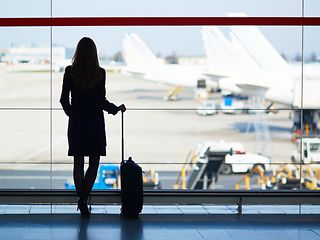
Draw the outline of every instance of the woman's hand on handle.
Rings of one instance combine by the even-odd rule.
[[[126,111],[126,108],[124,104],[121,104],[118,108],[119,111],[124,112]]]

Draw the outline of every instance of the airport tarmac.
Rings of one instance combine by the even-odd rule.
[[[118,73],[112,73],[108,75],[107,88],[107,98],[116,104],[124,103],[128,109],[124,116],[125,122],[125,157],[132,156],[134,160],[142,164],[143,170],[155,169],[159,171],[179,171],[187,156],[189,151],[195,149],[198,143],[205,141],[213,141],[238,142],[242,143],[247,151],[256,152],[266,144],[273,163],[286,163],[290,161],[290,156],[296,146],[291,142],[291,133],[292,121],[289,117],[290,110],[282,110],[275,114],[223,114],[221,110],[217,115],[209,116],[200,116],[196,114],[196,108],[200,105],[194,98],[194,90],[185,88],[178,101],[165,101],[164,97],[168,94],[169,86],[125,76]],[[23,72],[14,73],[0,72],[0,127],[1,131],[0,142],[0,169],[54,170],[72,170],[72,158],[67,156],[68,147],[66,134],[67,126],[67,119],[62,110],[59,102],[63,73],[53,73],[52,78],[48,72],[37,73]],[[106,157],[102,157],[101,161],[105,163],[120,163],[121,157],[120,113],[116,116],[105,114],[107,125],[107,138],[108,144]],[[257,141],[258,136],[254,131],[254,123],[258,121],[265,121],[270,131],[268,143],[264,140]],[[224,101],[218,92],[209,97],[218,104]]]
[[[68,183],[72,182],[72,171],[67,171],[60,170],[52,172],[52,178],[49,170],[40,170],[42,171],[34,170],[0,170],[0,189],[63,189],[66,187],[64,185],[67,181]],[[214,186],[214,189],[229,189],[233,190],[235,188],[235,184],[242,178],[243,178],[244,174],[235,174],[231,175],[220,175],[218,179]],[[175,182],[179,173],[176,171],[160,171],[159,176],[161,184],[161,189],[172,189]],[[251,188],[254,189],[259,189],[259,185],[257,185],[256,181],[252,181]]]

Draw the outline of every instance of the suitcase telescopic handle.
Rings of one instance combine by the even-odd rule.
[[[121,111],[121,159],[122,159],[121,163],[125,162],[124,161],[124,113],[125,112]]]

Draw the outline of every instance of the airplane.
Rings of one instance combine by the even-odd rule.
[[[4,63],[2,70],[9,72],[48,72],[46,71],[60,72],[64,71],[65,67],[66,66],[71,64],[71,59],[66,59],[66,48],[62,47],[53,47],[51,51],[53,55],[52,64],[50,64],[50,48],[46,47],[35,47],[26,45],[28,46],[20,46],[9,48],[3,56],[2,60]]]
[[[125,74],[129,74],[139,78],[167,84],[174,86],[173,90],[166,96],[165,100],[176,100],[183,87],[195,88],[195,98],[207,98],[209,89],[216,88],[216,82],[211,80],[203,74],[205,72],[206,66],[184,65],[164,64],[155,56],[146,44],[142,41],[138,35],[134,33],[125,34],[123,41],[124,58],[127,66],[124,71]]]
[[[230,91],[235,94],[251,96],[259,96],[264,99],[273,102],[283,104],[297,108],[301,108],[301,66],[293,65],[286,62],[278,52],[264,36],[257,27],[251,26],[231,26],[229,33],[230,40],[225,37],[216,27],[206,27],[202,29],[202,35],[209,64],[211,68],[217,67],[217,62],[222,63],[226,56],[232,57],[233,62],[228,63],[224,62],[225,68],[231,69],[218,79],[217,83],[219,88]],[[320,107],[320,103],[315,89],[320,85],[320,75],[319,66],[317,72],[316,67],[309,68],[305,65],[305,73],[303,85],[303,91],[308,93],[303,95],[303,108],[312,109],[316,109]],[[215,53],[218,51],[223,51],[224,59]],[[227,14],[230,16],[247,16],[244,14]],[[220,69],[224,66],[218,66]]]
[[[208,59],[209,65],[212,69],[216,67],[223,68],[220,64],[224,63],[227,68],[229,65],[232,70],[217,79],[217,84],[219,89],[238,95],[253,97],[266,100],[272,103],[277,103],[286,105],[293,109],[304,109],[303,115],[304,123],[308,122],[309,128],[313,123],[308,120],[307,115],[318,115],[317,110],[320,106],[318,98],[317,90],[320,86],[320,75],[319,66],[310,65],[312,66],[304,65],[305,73],[303,83],[301,80],[301,66],[293,65],[286,62],[268,40],[264,36],[257,27],[251,26],[231,26],[229,29],[229,39],[224,36],[216,27],[208,27],[202,28],[202,35]],[[226,56],[232,56],[232,63],[225,62]],[[299,111],[294,111],[295,115],[299,114]],[[223,54],[216,53],[223,50]],[[249,61],[248,57],[255,61]],[[301,125],[299,121],[296,125]],[[246,16],[241,13],[240,16]]]

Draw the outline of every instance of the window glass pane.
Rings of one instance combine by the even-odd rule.
[[[299,151],[299,163],[301,164],[302,178],[301,187],[310,190],[320,190],[318,185],[320,176],[319,175],[319,157],[320,155],[318,149],[320,145],[319,136],[319,113],[320,105],[318,104],[319,100],[318,88],[320,75],[319,55],[320,51],[319,47],[315,39],[320,33],[318,26],[314,27],[306,27],[304,29],[304,48],[303,81],[301,87],[303,109],[301,112],[301,136],[298,140],[297,143]],[[306,4],[316,4],[311,1],[306,1]]]
[[[54,189],[61,189],[68,188],[69,184],[73,183],[72,175],[73,165],[73,158],[68,156],[68,141],[67,134],[68,118],[61,109],[57,111],[53,111],[52,140],[52,151],[53,149],[52,156],[52,181],[53,179],[52,185]]]
[[[302,120],[302,136],[299,137],[296,142],[296,148],[295,152],[296,162],[299,163],[299,171],[301,167],[301,189],[314,190],[319,190],[319,186],[320,174],[319,176],[320,168],[319,164],[320,154],[320,142],[318,126],[318,121],[315,121],[315,116],[320,111],[314,110],[304,109],[302,112],[303,119]]]
[[[310,16],[319,17],[320,13],[319,9],[320,5],[319,1],[315,0],[304,0],[305,16]]]
[[[318,38],[320,35],[320,29],[317,25],[317,27],[304,27],[304,57],[303,74],[303,83],[300,89],[303,88],[303,90],[301,93],[303,97],[303,108],[306,109],[316,109],[314,110],[320,109],[318,89],[319,85],[320,73],[320,48],[318,43],[315,38]]]
[[[7,189],[20,189],[24,190],[35,189],[51,189],[51,179],[50,164],[48,163],[44,164],[40,163],[35,164],[31,162],[27,164],[22,163],[12,164],[10,168],[0,166],[1,168],[0,173],[1,171],[0,179],[1,177],[0,185],[0,189],[4,190]]]
[[[68,118],[62,110],[53,111],[53,131],[52,150],[53,148],[52,157],[52,167],[53,171],[52,174],[53,180],[52,184],[54,189],[74,189],[74,185],[72,176],[73,164],[73,157],[68,156],[68,140],[67,136]],[[97,182],[94,189],[107,189],[118,188],[119,184],[110,183],[113,179],[118,177],[119,173],[117,170],[121,161],[121,147],[120,114],[116,115],[116,116],[105,114],[106,129],[107,137],[107,156],[101,156],[100,161],[99,175],[97,178]],[[109,178],[107,186],[105,183],[105,178]],[[86,156],[86,163],[88,163],[88,159]],[[85,168],[87,168],[86,164]]]
[[[49,111],[44,111],[42,110],[32,111],[0,110],[0,130],[1,134],[0,141],[0,159],[1,183],[0,188],[24,188],[28,189],[35,188],[43,188],[47,189],[50,188],[50,133],[49,135],[50,127],[50,116]]]
[[[73,0],[72,1],[54,0],[53,3],[53,15],[56,16],[223,16],[229,12],[244,12],[252,16],[301,16],[301,0],[287,0],[279,2],[275,0],[270,1],[260,1],[250,0],[234,1],[230,0],[221,2],[217,0],[202,0],[197,2],[190,0],[178,0],[172,1],[168,0],[162,1],[155,1],[151,2],[146,0],[131,1],[127,0],[116,1],[111,3],[95,0],[88,2],[84,0],[79,1]]]
[[[0,16],[3,17],[7,17],[11,18],[16,17],[50,17],[50,0],[34,0],[26,1],[14,0],[10,0],[12,1],[8,1],[2,2],[0,10]]]
[[[13,107],[17,108],[27,107],[31,108],[46,107],[50,107],[50,31],[48,27],[28,28],[20,27],[22,28],[0,28],[0,36],[1,34],[0,47],[0,107]],[[55,59],[59,58],[58,54]]]

